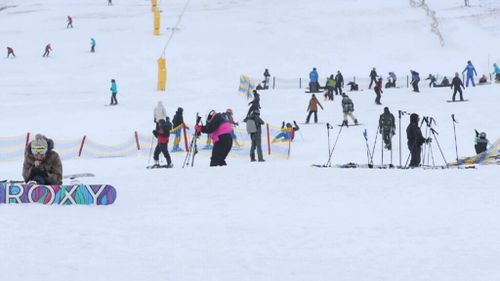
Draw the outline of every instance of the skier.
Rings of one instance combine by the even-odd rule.
[[[396,88],[396,84],[397,78],[396,74],[393,72],[389,72],[388,75],[389,73],[388,81],[386,85],[386,88]],[[389,86],[389,87],[387,86],[388,84]],[[390,85],[389,83],[390,81]]]
[[[419,88],[418,84],[420,80],[420,78],[419,73],[413,70],[410,70],[411,74],[411,80],[410,84],[412,85],[414,93],[415,92],[419,92]]]
[[[157,127],[154,131],[153,129],[153,134],[157,139],[157,145],[155,148],[153,156],[154,162],[153,168],[159,168],[159,156],[162,152],[167,161],[167,168],[172,168],[173,166],[168,150],[168,144],[170,133],[171,128],[172,130],[172,125],[169,120],[169,117],[166,117],[166,119],[159,119]]]
[[[113,5],[112,0],[108,0],[108,6]]]
[[[23,165],[23,177],[26,182],[43,185],[58,185],[62,184],[62,164],[58,153],[53,150],[54,146],[54,141],[40,134],[36,134],[34,140],[29,143],[25,151],[25,157]]]
[[[94,38],[91,38],[91,44],[90,42],[91,48],[90,52],[94,53],[95,51],[96,42]]]
[[[314,113],[314,121],[316,124],[318,120],[317,116],[318,106],[323,110],[323,108],[322,106],[316,97],[315,94],[312,94],[312,96],[309,102],[309,104],[307,110],[309,112],[307,116],[306,121],[305,123],[308,124],[310,120],[311,115]]]
[[[406,132],[408,141],[407,144],[411,154],[411,159],[409,167],[414,168],[420,166],[421,158],[421,148],[422,144],[431,142],[431,138],[425,139],[422,134],[421,130],[418,124],[419,120],[419,116],[413,112],[410,116],[410,123],[407,128]]]
[[[117,85],[115,79],[111,79],[111,86],[110,90],[112,94],[111,97],[111,101],[110,105],[118,105],[117,98],[116,99],[117,91]]]
[[[373,82],[376,82],[376,79],[378,75],[377,74],[376,69],[374,66],[373,69],[371,71],[369,75],[370,79],[370,83],[368,88],[371,89]]]
[[[385,149],[392,150],[392,138],[395,134],[395,119],[394,115],[390,112],[388,107],[384,107],[384,113],[380,115],[379,122],[379,131],[382,136],[385,145]]]
[[[358,91],[359,89],[359,85],[353,81],[349,81],[351,82],[347,83],[348,86],[350,86],[350,91]]]
[[[355,125],[358,125],[358,121],[354,115],[353,114],[354,109],[354,105],[351,99],[344,93],[342,100],[343,116],[343,121],[342,126],[347,126],[348,128],[348,123],[347,116],[348,116],[354,121]]]
[[[336,84],[335,85],[335,95],[338,95],[340,93],[341,96],[342,94],[342,89],[344,85],[344,80],[343,76],[340,71],[337,71],[337,73],[335,77]]]
[[[253,93],[254,99],[248,104],[250,107],[248,111],[247,116],[253,111],[255,110],[259,110],[261,109],[260,104],[260,96],[257,90],[253,90]]]
[[[231,133],[232,131],[232,127],[228,120],[225,119],[220,113],[216,113],[214,110],[210,110],[207,116],[206,123],[204,126],[198,124],[194,127],[197,134],[203,133],[207,133],[213,142],[213,146],[210,164],[210,166],[226,166],[227,164],[225,160],[231,149],[233,141]]]
[[[167,116],[166,110],[162,102],[163,101],[158,101],[157,105],[154,109],[154,121],[156,124],[156,128],[158,131],[159,120],[164,120]]]
[[[472,86],[475,87],[474,76],[474,75],[477,76],[477,73],[475,69],[470,60],[467,63],[467,64],[462,73],[463,75],[466,71],[467,72],[466,77],[466,87],[469,87],[469,79],[472,83]]]
[[[319,80],[319,75],[315,67],[313,70],[309,73],[310,83],[309,81],[309,86],[310,92],[319,92],[319,85],[318,78]]]
[[[234,127],[236,127],[240,124],[238,122],[234,121],[233,114],[233,112],[231,108],[227,108],[225,114],[226,119],[230,122],[233,129],[231,132],[234,144],[238,147],[241,147],[241,143],[240,145],[237,140],[237,136],[234,130]]]
[[[16,57],[14,53],[14,52],[13,48],[9,47],[7,47],[7,58],[9,58],[11,54],[13,57]]]
[[[453,90],[454,91],[453,94],[452,101],[455,101],[455,99],[457,92],[460,94],[460,100],[463,101],[464,101],[463,97],[462,88],[465,89],[465,88],[462,81],[459,77],[459,73],[457,72],[456,71],[455,76],[452,80],[451,86],[450,86]]]
[[[67,28],[71,28],[69,27],[73,28],[73,23],[72,25],[73,20],[71,16],[67,16]]]
[[[185,127],[187,128],[183,120],[183,108],[179,106],[174,116],[172,121],[175,135],[174,144],[172,149],[172,153],[173,152],[183,151],[180,147],[181,134],[181,130]]]
[[[430,80],[429,84],[429,88],[434,87],[436,87],[436,82],[437,80],[435,76],[431,74],[429,74],[429,76],[424,80]]]
[[[484,73],[479,80],[478,84],[486,84],[488,83],[488,79],[486,75]]]
[[[449,87],[451,85],[447,77],[445,75],[441,83],[440,84],[435,86],[436,87]]]
[[[382,92],[383,94],[382,85],[382,78],[379,78],[377,82],[375,83],[374,92],[376,93],[376,97],[375,102],[377,105],[381,105],[381,101],[380,103],[381,97]]]
[[[52,49],[50,43],[45,46],[45,51],[43,55],[43,57],[48,57],[50,53],[51,50],[52,52]]]
[[[488,139],[486,137],[486,133],[484,132],[479,133],[476,129],[475,131],[476,135],[475,140],[475,150],[477,154],[480,154],[487,150],[488,145],[490,144]]]
[[[295,131],[297,131],[300,129],[296,121],[293,121],[294,126],[293,127],[291,123],[287,122],[285,126],[285,122],[283,120],[280,133],[274,137],[272,143],[274,143],[278,141],[293,141],[295,136]]]
[[[496,82],[500,82],[500,67],[496,64],[498,63],[495,63],[493,64],[494,70],[493,74],[495,74],[495,78]]]
[[[334,99],[333,92],[336,88],[336,83],[337,83],[332,74],[327,80],[325,88],[326,88],[327,92],[324,94],[325,100],[332,100]]]
[[[265,89],[269,89],[270,76],[271,76],[267,68],[266,68],[263,74],[264,78],[264,80],[262,81],[264,85],[263,88]]]
[[[255,110],[248,116],[242,121],[247,123],[246,124],[247,131],[250,135],[251,141],[250,156],[251,162],[256,162],[255,155],[255,150],[257,150],[257,158],[260,163],[265,161],[263,157],[261,142],[261,131],[262,133],[261,126],[265,123],[260,117],[260,110]]]

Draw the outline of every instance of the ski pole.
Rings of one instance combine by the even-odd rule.
[[[327,126],[327,130],[328,144],[328,153],[329,153],[331,148],[330,141],[330,135],[329,130],[330,132],[331,127],[329,123],[327,123],[326,126]]]
[[[375,148],[377,141],[380,125],[380,123],[377,128],[376,135],[373,146],[371,153],[371,157],[370,162],[369,164],[373,165],[373,160],[375,149]]]
[[[365,137],[365,142],[367,150],[367,158],[368,166],[369,168],[373,168],[373,165],[370,164],[370,159],[371,157],[370,150],[367,137],[367,130],[365,129],[363,133],[364,139]]]
[[[338,140],[342,131],[342,130],[344,126],[344,123],[340,128],[339,132],[333,146],[332,150],[330,151],[328,160],[326,165],[324,166],[327,167],[331,166],[331,159],[335,148]]]
[[[456,132],[455,123],[458,123],[455,118],[454,114],[452,114],[451,117],[452,117],[454,133],[455,146],[456,152],[456,159],[457,167],[459,170],[460,166],[459,167],[458,151],[457,143]]]

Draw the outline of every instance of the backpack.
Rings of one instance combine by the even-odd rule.
[[[249,134],[257,132],[257,127],[254,119],[250,118],[249,117],[246,121],[246,129]]]

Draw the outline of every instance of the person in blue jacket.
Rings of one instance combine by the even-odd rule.
[[[95,52],[95,50],[96,42],[94,38],[91,38],[91,48],[90,52],[93,52],[91,53]]]
[[[309,87],[311,92],[318,92],[319,90],[319,85],[318,81],[319,75],[316,69],[317,68],[313,68],[313,69],[309,74],[310,81],[309,83]]]
[[[417,71],[411,70],[410,69],[411,75],[411,80],[410,84],[412,85],[414,93],[415,92],[419,92],[419,88],[418,84],[420,80],[419,73]]]
[[[498,63],[494,63],[493,65],[494,69],[495,79],[496,81],[500,81],[500,67],[496,64]]]
[[[467,65],[463,71],[462,73],[463,75],[466,71],[467,72],[466,83],[466,87],[470,86],[469,85],[469,79],[472,83],[472,87],[473,85],[475,88],[474,75],[477,76],[477,73],[475,69],[470,60],[467,63]]]
[[[117,87],[115,79],[111,79],[111,87],[110,89],[112,94],[111,98],[111,102],[110,105],[117,105],[118,103],[116,98],[117,92]]]

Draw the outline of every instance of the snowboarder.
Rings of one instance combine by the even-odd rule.
[[[261,109],[260,102],[260,96],[257,90],[253,90],[253,93],[254,99],[248,104],[250,107],[248,111],[247,116],[253,111],[255,110],[259,110]]]
[[[500,67],[496,64],[498,63],[495,63],[493,64],[494,70],[493,74],[495,74],[495,78],[496,82],[500,82]]]
[[[414,168],[420,166],[421,158],[421,148],[422,144],[431,142],[431,138],[425,139],[422,134],[421,130],[418,124],[419,122],[419,116],[415,113],[410,114],[410,123],[407,128],[406,132],[408,141],[407,144],[411,154],[411,158],[410,162],[409,167]]]
[[[260,117],[260,110],[254,111],[242,121],[246,123],[246,127],[247,131],[250,135],[251,141],[250,156],[251,162],[256,162],[255,154],[255,150],[257,150],[257,158],[259,162],[264,162],[264,161],[261,143],[261,132],[262,134],[261,126],[265,123]]]
[[[370,81],[369,87],[367,88],[371,89],[373,82],[376,82],[377,76],[378,76],[376,70],[376,69],[374,66],[369,75]]]
[[[9,58],[11,54],[13,57],[16,57],[14,53],[14,52],[13,48],[9,47],[7,47],[7,57],[5,58]]]
[[[67,16],[67,28],[73,28],[73,23],[72,25],[73,20],[71,16]]]
[[[344,85],[344,80],[343,76],[340,71],[337,71],[337,73],[335,77],[336,84],[335,85],[335,95],[338,95],[340,93],[341,96],[342,94],[342,89]]]
[[[172,152],[184,151],[180,148],[181,133],[181,130],[185,127],[187,128],[183,120],[183,108],[179,106],[174,116],[172,121],[175,135],[174,144],[172,150]]]
[[[376,93],[376,97],[375,102],[377,105],[381,105],[381,101],[380,103],[381,97],[382,92],[383,94],[382,85],[382,78],[379,78],[377,82],[375,83],[374,92]]]
[[[351,82],[347,83],[348,86],[350,86],[350,90],[348,91],[358,91],[359,89],[359,85],[353,81],[349,81]]]
[[[231,108],[227,108],[225,114],[226,119],[230,122],[233,129],[231,132],[234,144],[238,147],[241,147],[241,144],[238,143],[236,132],[235,134],[234,128],[238,126],[239,124],[238,122],[234,121],[233,114],[233,112]]]
[[[281,128],[281,132],[273,138],[272,143],[274,143],[278,141],[293,141],[295,136],[295,131],[297,131],[300,129],[296,121],[293,121],[294,126],[293,127],[291,123],[287,122],[286,126],[284,121],[283,120]]]
[[[118,104],[116,96],[117,94],[117,85],[115,79],[111,79],[111,86],[110,90],[112,95],[111,96],[111,101],[110,105],[116,105]]]
[[[312,68],[314,69],[309,73],[309,80],[310,78],[309,86],[310,92],[319,92],[319,81],[318,83],[319,75],[316,69],[317,68]]]
[[[157,125],[156,127],[157,131],[158,129],[159,120],[164,120],[167,116],[166,110],[162,102],[163,101],[158,101],[157,105],[154,109],[154,121],[156,124]]]
[[[172,125],[170,122],[169,117],[166,117],[166,119],[159,119],[157,127],[154,131],[153,129],[153,134],[157,139],[157,145],[155,148],[153,156],[154,162],[153,167],[159,167],[159,156],[161,152],[167,160],[167,168],[172,168],[173,166],[168,150],[168,145],[171,128],[172,130]]]
[[[310,120],[311,115],[314,113],[314,122],[316,123],[318,122],[317,113],[318,109],[318,105],[323,111],[323,107],[322,106],[316,97],[315,94],[312,94],[312,96],[309,102],[309,104],[307,110],[309,112],[307,116],[306,121],[305,123],[308,124]]]
[[[473,87],[475,87],[474,76],[474,75],[477,76],[477,73],[475,69],[470,60],[467,63],[467,64],[462,73],[463,75],[466,71],[466,87],[469,87],[469,81],[471,81]]]
[[[392,138],[395,134],[395,119],[394,115],[390,112],[388,107],[384,107],[384,113],[380,115],[379,122],[379,131],[382,136],[385,145],[385,149],[392,150]]]
[[[45,46],[45,51],[43,55],[43,57],[48,57],[51,51],[52,51],[51,45],[50,43]]]
[[[353,114],[354,110],[354,105],[351,99],[345,94],[344,94],[342,99],[343,117],[343,121],[342,126],[347,126],[348,128],[348,121],[347,117],[349,116],[354,122],[356,126],[358,124],[358,120],[356,118]]]
[[[93,38],[91,38],[91,43],[90,41],[91,48],[90,52],[94,53],[95,52],[96,40]]]
[[[26,182],[43,185],[58,185],[62,184],[62,164],[58,153],[53,150],[54,146],[54,141],[40,134],[36,134],[34,140],[30,142],[26,148],[23,166],[23,177]]]
[[[437,80],[435,76],[431,74],[429,74],[429,76],[424,80],[430,80],[429,84],[429,88],[434,87],[436,87],[436,82]]]
[[[410,70],[411,74],[411,80],[410,84],[412,85],[414,93],[415,92],[419,92],[419,88],[418,84],[420,80],[420,78],[419,73],[413,70]]]
[[[214,110],[210,110],[207,115],[206,124],[204,125],[195,124],[195,130],[197,134],[203,133],[207,133],[213,142],[213,146],[210,164],[210,166],[226,166],[227,164],[225,160],[231,149],[233,141],[231,133],[232,131],[232,127],[228,120],[225,119],[220,113],[216,113]]]
[[[271,76],[267,68],[266,68],[263,74],[264,78],[264,80],[262,81],[264,85],[263,88],[265,89],[269,89],[270,76]]]
[[[455,99],[457,92],[460,94],[460,100],[463,101],[464,101],[463,97],[462,88],[465,89],[465,88],[462,81],[459,77],[459,73],[457,72],[456,71],[455,76],[452,80],[451,87],[452,88],[454,92],[453,91],[452,101],[455,101]]]
[[[386,84],[386,88],[396,88],[396,84],[397,78],[396,74],[393,72],[389,72],[388,75],[389,73],[388,82]]]
[[[332,100],[334,99],[333,92],[336,88],[336,83],[337,83],[332,74],[327,80],[325,88],[326,88],[327,92],[324,94],[325,100]]]
[[[475,140],[475,150],[477,154],[481,154],[483,152],[487,150],[489,144],[490,144],[488,139],[486,137],[486,133],[484,132],[479,133],[476,129],[475,131],[476,135]]]

